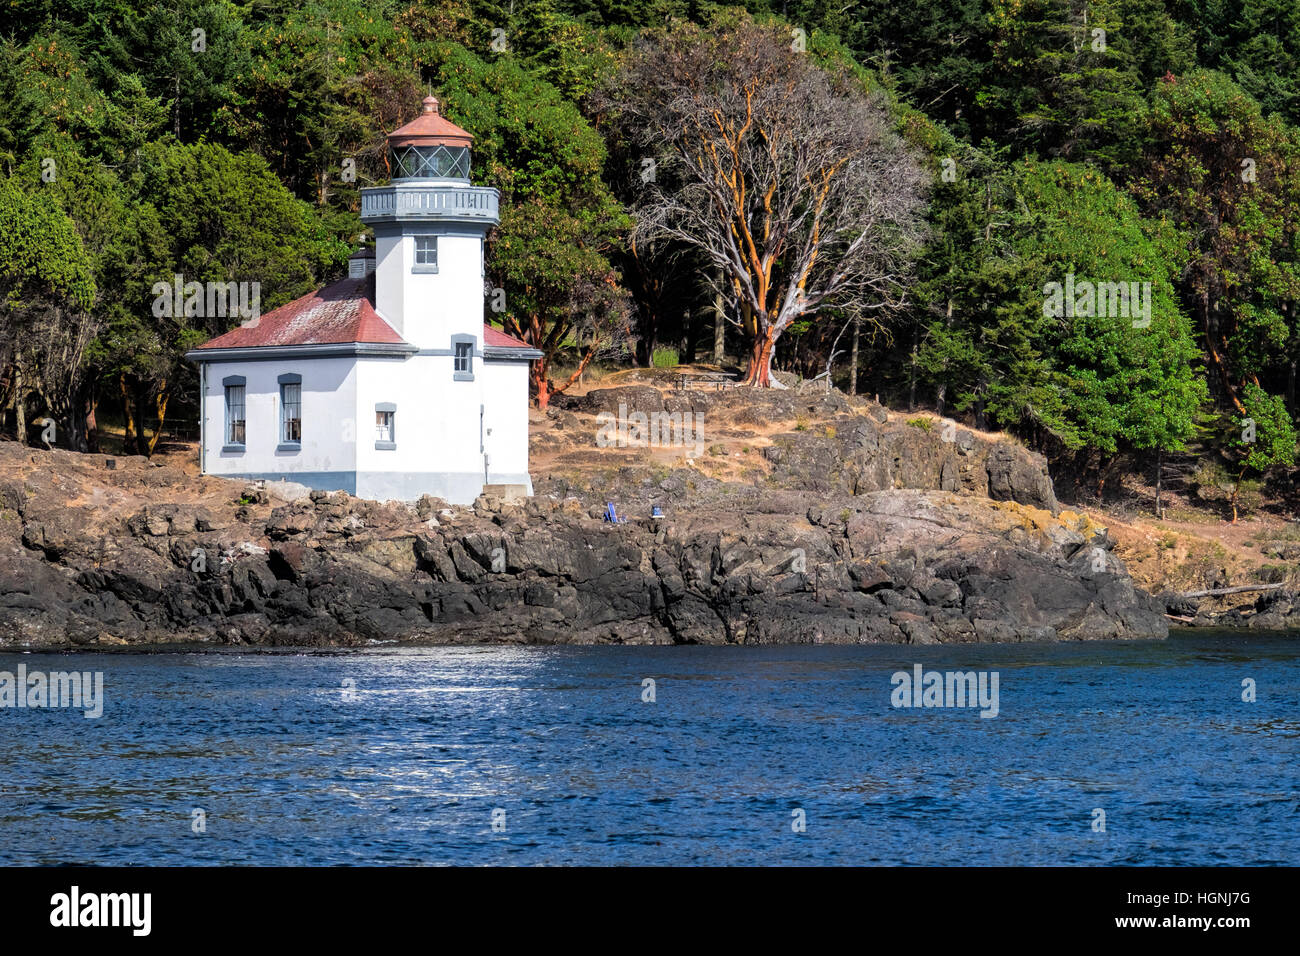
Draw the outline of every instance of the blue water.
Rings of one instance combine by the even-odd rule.
[[[0,655],[0,670],[102,670],[106,702],[100,720],[67,710],[0,709],[0,862],[11,864],[360,864],[1299,864],[1300,851],[1300,638],[1200,634],[1147,643],[925,647],[428,648],[326,655]],[[1001,713],[988,720],[972,709],[894,709],[890,674],[918,663],[928,669],[997,671]],[[1257,702],[1241,701],[1243,677],[1257,682]],[[642,701],[644,678],[655,680],[655,702]],[[1105,810],[1106,831],[1093,832],[1094,809]],[[194,810],[203,810],[206,832],[194,833]]]

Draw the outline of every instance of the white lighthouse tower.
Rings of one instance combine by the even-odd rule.
[[[447,350],[457,342],[474,342],[476,350],[481,349],[483,305],[483,241],[487,232],[499,222],[497,189],[470,184],[471,135],[442,116],[436,97],[425,97],[419,117],[388,135],[390,184],[362,190],[362,219],[375,233],[376,310],[409,342],[424,350]]]

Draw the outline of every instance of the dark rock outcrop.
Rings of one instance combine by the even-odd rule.
[[[610,525],[595,519],[602,503],[595,498],[537,497],[518,504],[484,497],[471,509],[451,509],[430,498],[413,507],[319,492],[284,505],[208,478],[201,503],[173,474],[152,487],[131,461],[112,474],[134,482],[133,499],[120,487],[72,488],[64,476],[77,466],[70,457],[0,488],[0,647],[192,643],[316,646],[377,642],[662,643],[924,643],[1164,637],[1167,629],[1162,607],[1134,587],[1106,540],[1064,523],[1044,509],[944,491],[861,489],[898,480],[900,463],[875,471],[867,458],[841,457],[824,489],[734,488],[725,500],[694,508],[686,491],[665,492],[667,517]],[[946,456],[907,463],[914,479],[943,483]],[[811,469],[821,446],[794,440],[785,452]],[[1031,489],[1031,469],[1009,480]],[[978,468],[948,481],[962,488]],[[230,488],[223,507],[210,489]],[[187,502],[169,505],[161,487]],[[851,441],[877,439],[868,427]],[[156,501],[127,510],[123,501]]]
[[[1167,613],[1182,622],[1194,627],[1245,628],[1255,630],[1300,631],[1300,592],[1291,588],[1280,588],[1245,596],[1245,600],[1231,603],[1215,596],[1189,598],[1176,594],[1162,594],[1157,597]]]

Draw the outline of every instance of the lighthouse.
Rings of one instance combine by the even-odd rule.
[[[361,497],[412,500],[426,493],[454,503],[469,503],[485,491],[505,496],[532,494],[528,463],[528,369],[541,352],[484,322],[484,239],[499,222],[499,192],[470,182],[472,135],[443,116],[437,98],[424,98],[418,117],[387,136],[388,183],[361,190],[361,219],[374,233],[374,250],[360,250],[348,261],[349,277],[292,302],[187,354],[200,365],[203,402],[201,466],[204,472],[234,477],[293,480],[313,488],[346,490]]]

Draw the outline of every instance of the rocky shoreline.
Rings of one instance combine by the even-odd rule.
[[[1216,617],[1209,604],[1153,597],[1135,586],[1104,528],[1057,505],[1043,459],[1009,443],[936,435],[844,408],[835,427],[779,435],[764,451],[770,474],[749,484],[716,482],[689,466],[651,477],[631,469],[586,482],[555,476],[540,479],[534,498],[511,502],[485,496],[468,509],[425,498],[415,506],[196,476],[170,464],[0,445],[0,649],[207,647],[351,647],[399,644],[759,644],[810,643],[916,644],[1165,638],[1171,613],[1203,626],[1300,627],[1300,595],[1277,590],[1262,597],[1257,612]],[[556,427],[629,395],[591,393],[584,407],[556,408]],[[601,518],[607,499],[634,517],[613,525]],[[825,403],[836,398],[786,396],[773,401]],[[655,504],[666,517],[648,518]]]
[[[259,490],[228,518],[200,505],[149,504],[127,518],[118,537],[88,533],[72,508],[43,510],[31,489],[4,487],[0,579],[0,645],[6,648],[194,644],[321,647],[398,643],[915,643],[1164,637],[1168,628],[1159,605],[1132,585],[1103,538],[1059,525],[1047,511],[944,492],[907,490],[841,498],[786,490],[705,509],[612,526],[577,498],[536,497],[519,504],[483,499],[472,509],[450,509],[426,498],[417,509],[317,493],[301,501],[277,504]]]

